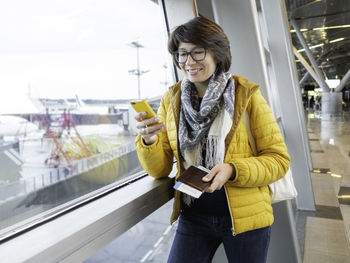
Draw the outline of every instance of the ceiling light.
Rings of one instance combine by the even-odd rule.
[[[302,32],[308,31],[308,29],[304,28],[300,29],[301,33]],[[297,31],[295,29],[291,29],[290,31],[291,33],[295,33]]]
[[[345,39],[346,38],[340,38],[336,39],[329,41],[329,43],[333,43],[341,41]],[[313,49],[319,47],[324,46],[324,43],[320,43],[322,44],[313,45],[315,46],[310,46],[309,49]],[[304,49],[300,49],[296,51],[300,52],[304,52],[306,50]],[[328,62],[328,59],[327,60]]]
[[[341,199],[343,199],[350,198],[350,195],[338,195],[337,197]]]
[[[350,24],[346,24],[344,25],[330,26],[320,27],[314,28],[311,30],[324,30],[333,29],[346,28],[350,28]],[[299,30],[302,32],[304,32],[309,30],[310,29],[303,28]],[[295,29],[291,29],[290,31],[291,33],[295,33],[296,31]]]
[[[317,45],[311,46],[310,45],[309,49],[313,49],[319,47],[324,46],[324,43],[322,43]],[[296,51],[301,52],[305,51],[305,49],[301,49]]]
[[[328,42],[331,43],[332,43],[344,40],[346,38],[339,38],[337,39],[335,39]]]
[[[337,174],[332,173],[331,176],[334,177],[338,178],[342,178],[342,176]]]
[[[317,45],[311,46],[308,48],[313,49],[319,47],[324,46],[324,43],[322,43]]]
[[[343,25],[333,26],[323,27],[313,28],[313,30],[319,30],[334,29],[345,28],[349,28],[350,26],[350,24],[346,24],[348,25]]]

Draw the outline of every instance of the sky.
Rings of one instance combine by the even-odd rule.
[[[167,89],[163,82],[168,81],[168,86],[173,83],[172,75],[170,70],[172,62],[166,48],[167,37],[161,11],[158,5],[149,0],[36,0],[13,0],[0,2],[0,88],[2,92],[2,102],[10,103],[18,94],[29,94],[35,98],[73,98],[77,93],[81,99],[128,99],[137,98],[138,94],[137,76],[129,74],[129,70],[136,69],[137,65],[136,48],[131,47],[129,43],[136,40],[145,47],[140,49],[140,69],[149,71],[141,76],[141,97],[145,98],[162,95]],[[167,70],[163,67],[167,64]]]

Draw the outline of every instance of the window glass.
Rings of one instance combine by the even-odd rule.
[[[172,212],[173,204],[173,199],[156,210],[148,216],[105,246],[97,251],[87,259],[83,263],[91,263],[130,262],[145,262],[149,263],[166,262],[174,239],[178,222],[177,221],[171,225],[169,223],[169,216]]]
[[[256,0],[258,17],[259,24],[264,51],[266,62],[266,69],[267,79],[268,83],[267,88],[269,92],[269,98],[271,105],[272,110],[276,118],[279,118],[281,115],[281,108],[279,99],[279,94],[275,76],[275,73],[271,59],[271,55],[269,45],[269,40],[267,27],[265,18],[261,2],[260,0]]]
[[[166,31],[162,13],[157,1],[133,0],[48,0],[15,0],[0,2],[0,85],[2,92],[0,102],[0,239],[12,231],[69,206],[101,190],[126,181],[142,170],[135,151],[134,142],[137,133],[130,101],[134,99],[146,99],[156,111],[162,95],[173,80],[170,70],[171,61],[166,50]]]

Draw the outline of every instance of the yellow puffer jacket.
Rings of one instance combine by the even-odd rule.
[[[289,166],[290,160],[288,153],[278,126],[268,105],[258,89],[258,85],[249,81],[243,76],[233,76],[235,83],[235,104],[233,125],[225,140],[225,157],[224,162],[233,164],[236,170],[236,178],[232,181],[228,181],[225,186],[233,227],[232,231],[234,235],[244,232],[272,225],[273,221],[273,213],[271,203],[271,195],[268,185],[284,176]],[[151,145],[145,145],[140,135],[136,139],[135,143],[139,159],[143,167],[148,174],[155,178],[167,177],[172,170],[174,155],[176,159],[178,171],[176,179],[183,170],[183,163],[179,157],[177,132],[178,128],[180,104],[181,81],[170,88],[163,96],[158,113],[160,120],[166,124],[167,129],[158,135],[156,142]],[[242,119],[244,111],[247,111],[250,117],[251,131],[255,141],[259,156],[255,157],[248,143],[248,136]],[[175,191],[175,200],[171,220],[172,224],[177,219],[181,211],[180,192]]]

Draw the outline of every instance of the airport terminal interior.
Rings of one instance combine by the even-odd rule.
[[[298,195],[293,199],[272,204],[275,220],[271,229],[271,238],[267,259],[268,263],[350,263],[350,0],[101,0],[71,0],[29,1],[19,0],[0,2],[0,85],[2,92],[0,99],[0,254],[2,263],[38,262],[107,263],[166,262],[175,235],[178,222],[169,224],[174,202],[174,178],[177,171],[176,162],[168,178],[155,180],[143,170],[135,150],[135,139],[139,133],[131,101],[146,100],[156,113],[162,97],[170,86],[184,78],[167,49],[168,36],[175,27],[197,16],[207,17],[221,26],[229,38],[232,57],[231,74],[244,76],[258,84],[276,119],[291,157],[290,169]],[[214,263],[228,263],[222,244],[213,258]]]

